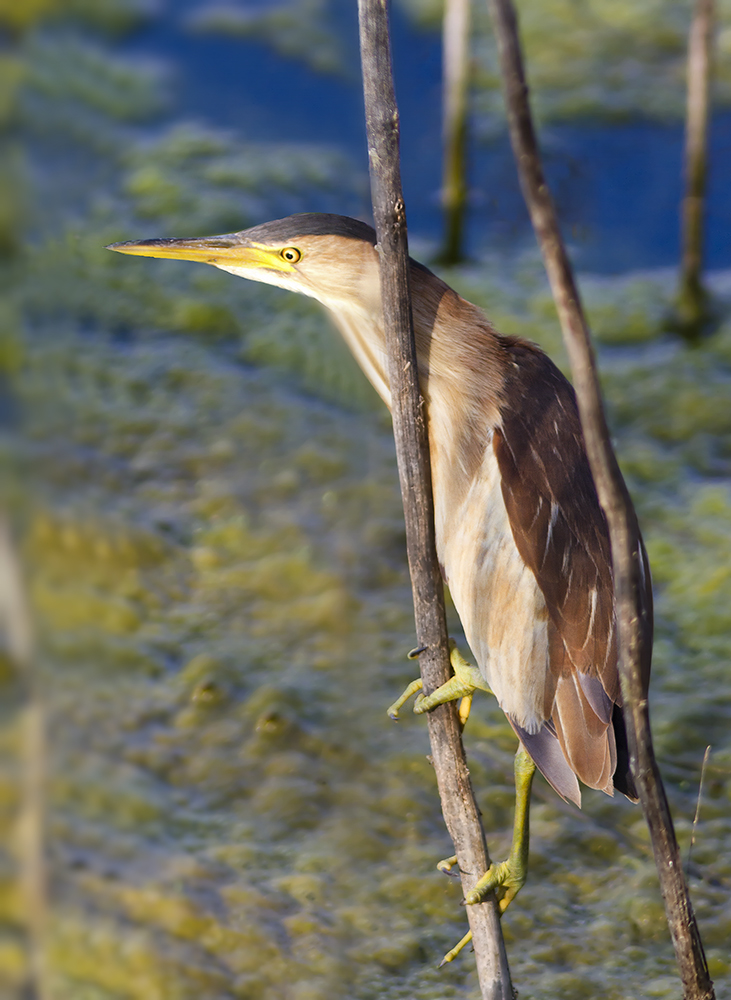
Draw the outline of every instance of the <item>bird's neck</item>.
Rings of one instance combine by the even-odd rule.
[[[499,421],[501,394],[508,362],[500,339],[480,309],[460,297],[447,285],[424,268],[412,265],[411,274],[412,306],[420,385],[428,406],[430,448],[435,480],[448,483],[458,493],[467,488],[482,464],[492,431]],[[381,302],[379,293],[336,309],[329,304],[337,325],[362,369],[389,408],[391,403],[384,332],[381,317]]]

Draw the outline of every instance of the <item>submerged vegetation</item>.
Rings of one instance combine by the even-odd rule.
[[[539,120],[612,120],[632,118],[681,118],[686,105],[685,64],[691,5],[685,0],[614,0],[610,5],[597,0],[578,4],[570,0],[536,0],[517,3],[534,112]],[[477,107],[487,131],[494,130],[496,120],[501,123],[504,117],[495,44],[489,26],[487,4],[474,4]],[[721,107],[731,104],[731,37],[729,0],[717,0],[718,21],[723,27],[717,40],[719,58],[715,70],[714,99]],[[423,24],[437,27],[442,16],[443,0],[399,0],[400,4]]]
[[[48,944],[50,975],[57,1000],[280,1000],[441,998],[477,995],[469,961],[437,974],[437,960],[465,931],[459,888],[433,868],[450,850],[439,811],[423,719],[390,724],[384,709],[411,677],[412,622],[398,490],[388,421],[372,391],[314,303],[198,266],[121,258],[100,248],[130,236],[214,233],[306,208],[361,214],[365,179],[334,150],[264,144],[170,116],[171,67],[141,64],[120,52],[116,33],[146,14],[143,4],[100,3],[87,33],[55,20],[48,0],[40,33],[18,23],[16,48],[3,55],[5,127],[16,146],[6,165],[14,184],[3,210],[0,366],[5,387],[0,458],[3,503],[20,529],[38,634],[38,664],[50,718],[49,847],[53,878]],[[658,628],[652,694],[655,737],[684,851],[689,845],[704,749],[712,744],[689,877],[718,996],[731,986],[731,744],[728,721],[731,710],[731,310],[701,349],[690,349],[661,331],[673,287],[663,276],[630,275],[584,283],[618,451],[638,508],[655,574]],[[535,998],[676,997],[678,986],[644,823],[637,807],[587,791],[581,814],[536,782],[530,880],[503,922],[520,994]],[[19,999],[28,969],[18,871],[19,740],[23,720],[10,667],[0,658],[0,993]],[[446,278],[485,309],[502,332],[536,339],[565,367],[554,310],[534,255],[455,270]],[[476,701],[466,736],[471,772],[495,857],[504,855],[511,833],[513,736],[500,710],[486,696]]]

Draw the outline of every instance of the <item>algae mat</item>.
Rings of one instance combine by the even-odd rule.
[[[384,710],[410,676],[411,615],[392,444],[382,419],[315,400],[282,376],[244,365],[229,346],[155,334],[121,339],[65,333],[28,342],[18,392],[26,415],[22,442],[36,489],[27,516],[25,550],[41,642],[40,666],[50,718],[50,844],[53,876],[49,958],[55,996],[62,998],[444,997],[477,995],[469,959],[437,974],[434,965],[464,929],[458,887],[433,869],[450,848],[441,822],[423,722],[409,717],[395,727]],[[718,404],[728,388],[728,331],[703,356],[660,344],[610,358],[604,369],[625,462],[636,491],[659,586],[659,634],[653,690],[653,719],[683,843],[687,844],[704,746],[713,744],[693,862],[693,893],[719,987],[727,976],[731,918],[728,631],[731,504],[725,483],[697,466],[729,461],[727,414]],[[643,822],[636,807],[589,792],[583,814],[563,804],[541,783],[535,795],[530,881],[504,921],[515,978],[524,996],[546,997],[605,997],[675,996],[677,983]],[[507,849],[511,821],[513,736],[487,696],[475,705],[466,738],[472,773],[496,857]],[[0,960],[9,989],[23,967],[15,882],[8,870],[1,905],[8,936]],[[2,731],[7,755],[22,720]],[[13,779],[6,775],[3,799],[14,802]]]

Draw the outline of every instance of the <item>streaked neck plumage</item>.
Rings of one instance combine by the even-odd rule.
[[[411,282],[414,328],[421,389],[428,405],[430,446],[433,464],[443,464],[450,469],[448,476],[438,479],[459,490],[464,489],[479,469],[493,428],[498,424],[502,390],[509,361],[500,339],[481,310],[462,298],[445,283],[419,264],[411,263]],[[390,409],[390,395],[377,266],[362,284],[357,298],[344,300],[334,296],[316,295],[329,311],[356,359],[383,400]]]

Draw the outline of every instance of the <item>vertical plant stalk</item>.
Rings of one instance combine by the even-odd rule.
[[[714,22],[714,0],[696,0],[689,36],[687,76],[687,100],[684,166],[686,188],[682,206],[682,253],[678,303],[678,312],[682,327],[690,338],[698,336],[707,311],[707,295],[702,283],[704,220],[707,168],[707,145],[712,64],[712,45]]]
[[[470,7],[472,0],[445,0],[443,27],[443,158],[442,199],[444,218],[444,244],[439,260],[446,265],[456,264],[463,259],[464,220],[467,202],[466,155],[468,124],[468,110],[470,67],[469,41],[470,35]]]
[[[46,767],[45,724],[39,684],[33,668],[31,628],[22,575],[7,522],[0,512],[0,628],[4,633],[9,654],[22,682],[26,698],[24,736],[22,805],[19,826],[21,849],[21,873],[25,915],[28,929],[29,995],[33,1000],[49,1000],[45,963],[45,937],[47,918],[47,881],[45,857],[45,789]]]
[[[600,502],[608,521],[613,562],[619,646],[619,669],[633,773],[650,833],[664,903],[686,1000],[710,1000],[715,996],[685,879],[667,799],[653,750],[648,707],[642,684],[643,633],[641,627],[639,533],[636,516],[612,447],[604,413],[597,370],[589,332],[543,170],[530,111],[515,10],[511,0],[488,0],[499,51],[511,141],[525,198],[542,253],[570,360],[586,447]]]
[[[425,405],[419,389],[409,285],[409,264],[406,222],[399,163],[399,122],[392,77],[387,0],[359,0],[360,41],[373,206],[380,258],[381,285],[395,441],[404,509],[418,646],[425,648],[419,659],[425,693],[435,690],[451,675],[445,614],[443,584],[436,556],[432,492]],[[428,724],[432,755],[444,818],[457,854],[465,895],[490,865],[485,838],[467,769],[456,708],[453,702],[428,713]],[[467,907],[482,995],[485,1000],[514,1000],[496,901],[492,895],[485,903]]]

